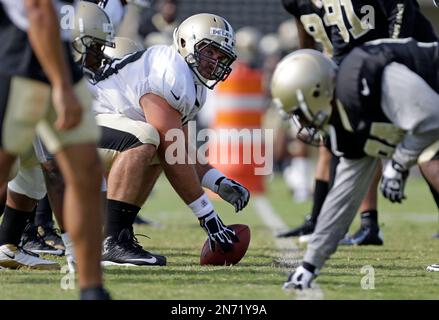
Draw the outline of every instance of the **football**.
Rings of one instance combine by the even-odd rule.
[[[200,257],[200,265],[234,265],[238,263],[245,255],[249,245],[251,236],[250,230],[247,225],[239,224],[235,224],[227,226],[234,231],[241,241],[234,243],[233,249],[229,252],[224,252],[218,244],[215,245],[215,251],[211,252],[209,245],[209,239],[206,240],[203,246]]]

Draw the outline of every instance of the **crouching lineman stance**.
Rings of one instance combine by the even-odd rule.
[[[199,14],[187,18],[174,32],[174,46],[154,46],[145,51],[134,52],[99,69],[100,63],[96,61],[96,42],[98,35],[87,34],[87,30],[93,33],[93,28],[87,28],[87,21],[83,18],[83,31],[74,42],[85,47],[81,49],[83,66],[93,76],[91,89],[95,97],[94,109],[97,121],[102,130],[102,138],[99,144],[99,149],[105,160],[107,184],[107,211],[106,238],[104,244],[103,263],[111,265],[166,265],[166,258],[146,251],[139,245],[133,234],[132,224],[162,170],[164,171],[175,190],[195,214],[211,240],[212,249],[216,242],[225,250],[229,250],[238,239],[234,232],[224,225],[200,185],[207,187],[235,206],[236,211],[242,210],[249,201],[249,191],[238,183],[227,178],[209,165],[192,165],[188,163],[187,154],[184,163],[171,164],[166,158],[166,151],[173,142],[165,138],[169,130],[178,129],[187,136],[185,124],[193,118],[204,103],[206,95],[206,87],[211,89],[220,81],[225,80],[231,71],[230,66],[236,58],[233,28],[224,18],[211,14]],[[185,143],[185,139],[176,143]]]
[[[323,205],[322,213],[307,249],[302,265],[289,277],[283,288],[308,288],[328,258],[335,252],[338,243],[347,231],[373,176],[374,171],[381,158],[392,158],[384,168],[380,188],[384,196],[393,202],[401,202],[404,198],[404,187],[410,169],[417,161],[425,165],[439,167],[438,141],[439,137],[439,72],[439,54],[438,43],[419,43],[409,38],[401,40],[382,40],[354,49],[342,63],[338,72],[334,63],[316,50],[301,50],[287,56],[277,65],[272,82],[272,95],[284,110],[308,130],[308,134],[317,137],[328,129],[333,146],[342,156],[336,175],[334,185]],[[355,133],[357,149],[343,149],[344,130]],[[434,188],[439,191],[439,175],[425,175]]]

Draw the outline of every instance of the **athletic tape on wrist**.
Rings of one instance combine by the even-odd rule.
[[[225,177],[224,173],[223,175],[218,169],[213,168],[206,172],[202,179],[202,186],[207,188],[216,193],[218,191],[218,187],[219,186],[214,183],[219,179]]]
[[[198,219],[208,214],[213,211],[214,211],[214,208],[207,195],[204,193],[202,196],[190,204],[189,205],[190,208]]]

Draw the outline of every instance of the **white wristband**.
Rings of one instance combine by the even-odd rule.
[[[199,198],[193,202],[189,204],[190,209],[191,209],[197,218],[200,218],[208,214],[213,211],[214,211],[214,208],[208,197],[204,192],[203,195]]]
[[[218,190],[218,186],[214,183],[220,178],[225,177],[224,173],[223,175],[218,169],[212,168],[204,174],[204,175],[201,182],[203,187],[205,187],[216,193]]]

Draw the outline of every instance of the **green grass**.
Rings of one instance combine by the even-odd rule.
[[[281,289],[287,270],[278,266],[276,259],[280,252],[276,249],[271,231],[265,226],[251,205],[241,214],[235,214],[232,207],[226,203],[215,201],[215,206],[226,224],[239,223],[249,224],[252,232],[252,241],[246,256],[238,265],[229,267],[199,267],[199,256],[205,237],[194,216],[172,190],[167,182],[161,179],[150,200],[143,208],[142,215],[163,224],[162,228],[143,227],[136,229],[136,233],[146,234],[151,238],[139,237],[139,241],[150,251],[167,255],[168,265],[163,267],[127,268],[109,267],[105,269],[105,282],[115,299],[173,299],[177,300],[196,299],[255,299],[281,300],[295,298]],[[429,264],[439,262],[439,240],[430,237],[438,228],[436,208],[424,182],[415,178],[409,181],[407,188],[408,200],[402,205],[392,205],[381,198],[379,203],[380,221],[385,241],[384,247],[342,247],[328,262],[317,280],[327,299],[439,299],[439,273],[427,273],[424,268]],[[59,272],[20,270],[0,270],[0,299],[77,299],[78,290],[61,290],[60,281],[66,275]],[[298,204],[293,202],[280,178],[276,178],[270,182],[268,196],[275,210],[290,227],[302,222],[311,205],[310,203]],[[362,277],[361,268],[366,265],[373,266],[375,273],[375,290],[363,290],[360,286]],[[350,230],[358,228],[358,217]],[[63,259],[59,259],[60,264],[65,264]]]

